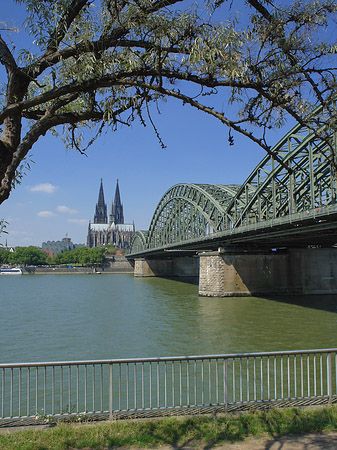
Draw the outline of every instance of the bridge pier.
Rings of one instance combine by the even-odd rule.
[[[197,257],[186,256],[182,257],[173,257],[163,258],[139,258],[135,259],[134,270],[134,277],[152,277],[156,276],[163,277],[197,277],[199,273],[199,258]]]
[[[306,248],[304,249],[288,249],[286,253],[271,252],[267,253],[242,253],[227,251],[205,252],[200,254],[199,295],[216,297],[289,294],[332,294],[337,293],[337,249]]]

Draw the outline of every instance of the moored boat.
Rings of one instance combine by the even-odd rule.
[[[0,275],[22,275],[23,273],[22,269],[19,267],[0,267]]]

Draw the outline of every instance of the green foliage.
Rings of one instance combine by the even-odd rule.
[[[109,244],[104,247],[106,253],[110,255],[115,255],[117,250],[112,244]]]
[[[3,248],[0,248],[0,264],[9,264],[9,262],[10,252],[7,250]]]
[[[289,409],[279,410],[259,411],[238,415],[220,415],[216,417],[202,416],[191,418],[175,418],[146,421],[121,421],[92,425],[72,426],[68,424],[60,424],[55,427],[42,431],[32,430],[8,434],[0,433],[0,447],[9,450],[46,450],[87,449],[128,448],[132,446],[136,448],[154,448],[165,446],[172,448],[212,448],[227,442],[241,441],[249,436],[278,437],[288,435],[337,431],[337,407],[330,407],[311,410]]]
[[[175,0],[103,0],[95,2],[88,0],[16,0],[26,6],[27,15],[25,23],[34,45],[16,52],[17,45],[7,45],[4,39],[0,40],[1,63],[5,66],[8,76],[2,90],[3,109],[0,113],[0,123],[3,127],[0,139],[0,164],[0,203],[8,197],[11,189],[29,167],[28,153],[39,138],[49,131],[62,136],[66,145],[83,152],[107,126],[115,132],[122,125],[130,126],[135,119],[152,126],[160,144],[164,145],[151,114],[157,110],[158,102],[170,97],[210,115],[229,128],[229,145],[234,143],[233,132],[241,133],[270,153],[269,129],[282,127],[289,117],[317,132],[319,139],[325,140],[330,149],[329,158],[337,168],[333,145],[321,125],[336,127],[334,99],[336,94],[337,56],[334,30],[337,12],[337,0],[318,0],[279,2],[260,0],[240,2],[240,9],[235,16],[233,1],[212,0],[192,6],[191,2]],[[309,114],[318,104],[324,108],[324,115],[313,118]],[[84,139],[86,127],[92,132],[87,144]],[[283,166],[283,155],[274,156]]]
[[[31,170],[31,164],[36,163],[32,160],[31,156],[25,156],[27,157],[23,158],[21,163],[17,169],[16,169],[14,178],[12,182],[12,187],[14,188],[21,184],[24,177],[27,173],[27,172]],[[0,232],[1,234],[1,230],[0,228]]]
[[[3,234],[8,234],[7,230],[6,232],[6,227],[8,223],[3,219],[0,219],[0,235]],[[0,244],[0,248],[2,245],[3,244]]]
[[[15,252],[10,252],[4,249],[0,250],[0,264],[23,265],[42,265],[46,264],[47,258],[47,254],[34,246],[30,246],[28,247],[20,247],[16,248]]]
[[[94,248],[90,249],[86,247],[80,247],[73,250],[59,253],[53,258],[52,263],[57,265],[64,264],[74,264],[84,266],[88,266],[103,265],[105,261],[105,252],[103,248]]]

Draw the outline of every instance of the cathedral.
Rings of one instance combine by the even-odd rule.
[[[103,184],[101,178],[98,200],[96,205],[93,223],[89,222],[87,242],[87,247],[102,247],[105,245],[111,244],[120,249],[126,249],[130,247],[131,237],[135,230],[134,224],[124,224],[124,219],[123,206],[121,202],[118,180],[117,181],[116,189],[114,199],[111,206],[111,211],[108,220],[107,207],[104,198]]]

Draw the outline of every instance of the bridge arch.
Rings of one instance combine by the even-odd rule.
[[[147,249],[148,247],[147,243],[148,231],[140,230],[135,232],[132,236],[130,246],[130,253],[139,253]]]
[[[300,213],[337,203],[336,173],[331,152],[332,147],[337,153],[337,130],[324,126],[316,127],[309,125],[298,124],[289,131],[272,149],[270,154],[264,157],[242,185],[222,185],[181,183],[170,188],[162,197],[155,211],[147,234],[135,235],[131,252],[161,248],[195,239],[199,239],[214,233],[230,231],[241,226],[266,221],[295,213]],[[312,113],[311,120],[314,125],[317,117],[320,124],[325,113],[320,107]],[[279,159],[272,158],[276,154]]]
[[[268,155],[259,163],[240,188],[227,209],[227,214],[233,218],[233,227],[237,227],[299,212],[328,205],[336,201],[336,178],[331,159],[328,154],[329,150],[327,142],[319,137],[324,131],[325,137],[332,145],[336,146],[336,131],[322,128],[314,131],[305,126],[297,125],[272,148],[272,153],[277,154],[290,170],[288,170]]]
[[[226,217],[226,209],[227,205],[240,187],[236,185],[231,185],[227,186],[223,185],[187,184],[177,184],[169,189],[163,196],[158,205],[155,211],[150,225],[148,239],[148,247],[151,248],[161,247],[170,244],[207,235],[211,233],[224,230],[227,223],[232,219]]]

